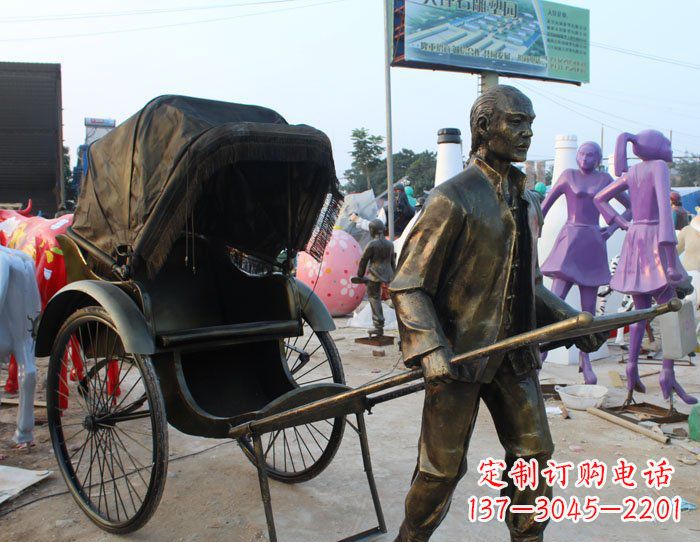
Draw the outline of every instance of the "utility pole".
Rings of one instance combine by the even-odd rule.
[[[384,0],[385,45],[385,90],[386,112],[386,151],[387,155],[386,159],[387,169],[387,196],[388,210],[387,222],[389,233],[389,240],[393,242],[395,237],[394,219],[393,154],[392,119],[391,88],[391,66],[393,43],[393,2]]]

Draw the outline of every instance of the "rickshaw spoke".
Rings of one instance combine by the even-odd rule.
[[[88,488],[88,497],[90,500],[91,495],[92,470],[94,462],[94,441],[95,437],[94,433],[91,433],[90,438],[90,460],[88,464],[88,469],[84,478],[81,484],[82,488]],[[86,487],[86,481],[87,483],[89,479],[89,483]]]
[[[87,358],[85,355],[85,350],[84,346],[85,342],[83,338],[82,327],[81,325],[77,330],[78,336],[78,343],[80,346],[83,353],[84,370],[87,372]],[[92,388],[93,392],[91,395],[94,396],[96,395],[94,385],[91,381],[91,379],[88,379],[86,375],[83,381],[87,382],[87,387]],[[93,401],[92,400],[88,406],[89,409],[91,406],[90,414],[94,415],[96,413],[96,409]]]
[[[115,388],[120,390],[122,386],[125,382],[127,377],[136,364],[124,355],[120,360],[118,369],[118,373],[120,376]],[[121,403],[117,404],[115,403],[113,406],[113,410],[117,410]],[[129,365],[125,372],[123,367],[126,361]],[[121,398],[124,399],[124,397]]]
[[[64,428],[78,426],[78,425],[83,426],[83,423],[81,422],[77,422],[73,423],[67,424],[62,424],[63,429]]]
[[[130,405],[126,407],[120,411],[116,411],[111,412],[110,417],[116,417],[122,415],[131,413],[135,410],[143,405],[148,399],[146,393],[143,393],[139,398]],[[150,412],[150,410],[146,412]]]
[[[119,365],[118,370],[120,375],[121,375],[118,382],[117,383],[117,387],[119,388],[123,382],[133,364],[130,364],[130,366],[127,370],[127,373],[123,373],[123,368],[124,362],[126,358],[125,356],[121,356],[119,361]]]
[[[146,487],[148,487],[148,484],[141,473],[141,470],[147,470],[153,466],[147,467],[143,465],[129,452],[121,438],[115,430],[114,434],[115,438],[119,441],[119,444],[123,450],[134,467],[136,473],[138,473],[141,480]]]
[[[115,507],[117,515],[117,519],[119,522],[121,518],[119,511],[119,501],[122,501],[122,507],[126,514],[121,496],[118,489],[115,472],[114,465],[114,458],[113,453],[111,450],[112,446],[109,446],[110,450],[110,461],[107,465],[108,468],[112,477],[112,483],[114,490],[114,495]],[[111,431],[106,431],[106,439],[108,443],[111,443]]]
[[[83,410],[88,414],[92,414],[88,404],[85,398],[81,396],[79,392],[76,389],[76,394],[81,399],[75,399],[79,405],[83,405]],[[68,402],[71,398],[71,396],[62,392],[58,389],[56,391],[57,395],[64,397]],[[67,390],[69,389],[69,386],[65,379],[59,376],[59,380],[64,384]],[[59,409],[60,411],[60,407],[56,407]]]
[[[120,427],[115,425],[116,426],[113,426],[114,429],[122,432],[124,436],[128,438],[133,442],[145,450],[150,453],[152,453],[152,450],[150,450],[143,444],[139,442],[134,438],[127,433],[124,429]]]
[[[111,476],[111,480],[103,480],[103,484],[105,485],[105,503],[108,511],[110,509],[109,500],[107,496],[108,483],[111,481],[113,489],[114,506],[114,510],[117,516],[117,521],[120,521],[119,504],[117,499],[121,497],[118,492],[118,488],[116,482],[116,476],[114,472],[114,466],[113,455],[110,444],[110,435],[109,431],[104,431],[103,446],[103,451],[105,455],[104,466],[105,464],[105,472]]]
[[[322,344],[319,344],[310,354],[309,352],[309,356],[313,356],[322,346]],[[327,361],[327,358],[326,360],[323,361]]]
[[[302,464],[304,468],[305,471],[307,468],[300,442],[299,434],[296,427],[293,427],[294,432],[301,458]]]
[[[303,384],[306,385],[313,383],[320,382],[326,380],[331,380],[334,378],[331,376],[325,376],[327,377],[323,377],[319,378],[304,382]]]
[[[321,437],[327,441],[329,441],[329,438],[324,434],[312,423],[310,424],[309,424]]]
[[[99,433],[95,431],[94,435],[95,443],[95,459],[91,463],[91,473],[93,468],[97,469],[96,475],[99,476],[100,466],[100,449],[101,451],[100,443],[101,437]],[[98,494],[97,497],[97,506],[98,510],[101,509],[101,485],[100,480],[94,484],[96,485]],[[90,494],[92,494],[92,476],[91,474],[89,487],[90,489]]]
[[[107,467],[112,478],[112,484],[114,492],[114,499],[115,511],[117,515],[117,521],[121,521],[121,516],[119,510],[120,501],[126,518],[127,516],[128,518],[118,486],[117,479],[114,463],[114,455],[112,447],[111,431],[106,431],[105,447],[109,449],[109,462],[107,462]]]
[[[324,360],[319,363],[310,369],[309,369],[301,375],[297,376],[295,376],[295,379],[299,384],[298,380],[302,378],[322,365],[328,361]],[[307,382],[303,383],[306,384],[306,383]],[[326,377],[329,378],[331,377]]]
[[[90,439],[89,436],[88,436],[79,450],[82,449],[76,465],[74,469],[73,469],[75,474],[77,475],[78,471],[79,471],[80,465],[84,456],[85,450],[87,449],[87,445]],[[74,454],[71,458],[71,460],[74,456]]]
[[[119,447],[116,442],[114,432],[112,432],[112,438],[115,445],[116,458],[122,472],[132,505],[134,509],[135,514],[138,510],[138,506],[134,503],[134,499],[132,494],[132,490],[136,495],[141,504],[143,500],[133,484],[129,479],[129,475],[134,473],[133,472],[127,473],[119,451]]]
[[[278,431],[274,433],[274,437],[273,438],[273,433],[269,433],[270,437],[267,448],[265,451],[264,455],[267,456],[271,446],[274,444],[281,431],[278,430]]]
[[[292,346],[296,346],[298,342],[299,338],[303,336],[303,328],[302,330],[302,335],[298,335],[295,337],[294,338],[294,342]],[[289,359],[288,357],[287,359]]]
[[[99,373],[98,360],[98,347],[97,340],[93,336],[89,321],[86,325],[90,342],[92,352],[91,358],[93,362],[93,375],[97,381],[96,394],[100,401],[100,410],[101,410],[107,407],[107,403],[102,401],[103,397],[102,395],[103,383]],[[98,331],[96,328],[95,332],[95,336],[98,337]],[[97,323],[94,324],[97,328]]]
[[[98,509],[102,509],[102,496],[104,493],[105,507],[105,511],[108,520],[110,519],[109,514],[109,510],[105,485],[104,480],[105,479],[104,472],[104,467],[106,460],[106,452],[103,446],[104,432],[98,432],[98,446],[102,456],[101,460],[98,452],[98,461],[100,476],[100,480],[98,490]]]
[[[94,374],[97,380],[99,388],[99,395],[102,399],[106,380],[106,377],[104,380],[100,377],[99,364],[99,347],[98,343],[99,339],[99,325],[96,321],[95,326],[95,337],[93,338],[90,326],[90,324],[87,325],[92,347],[92,354]],[[108,407],[107,403],[105,403],[102,407]]]
[[[152,437],[152,433],[146,433],[134,430],[135,429],[124,429],[124,428],[120,426],[120,430],[121,430],[126,433],[131,434],[140,435],[148,437]],[[105,424],[99,424],[100,427],[106,428],[117,427],[115,426]],[[120,420],[116,420],[117,422]]]
[[[107,432],[103,430],[102,444],[102,448],[103,458],[101,474],[101,484],[103,487],[104,498],[105,504],[105,509],[109,518],[110,514],[110,510],[108,497],[107,492],[108,487],[108,483],[105,479],[109,469],[107,444]]]
[[[68,439],[64,438],[61,443],[64,444],[66,444],[75,437],[82,432],[87,430],[85,428],[81,428],[81,429],[72,435]]]
[[[272,448],[273,456],[273,468],[276,468],[276,447],[273,446]],[[276,439],[280,432],[278,431],[276,436],[275,437]]]
[[[289,362],[289,360],[293,352],[296,352],[296,349],[295,349],[299,336],[296,336],[292,345],[291,346],[287,343],[284,344],[287,349],[286,361]]]
[[[316,457],[314,456],[306,442],[306,440],[301,436],[301,432],[299,429],[299,436],[305,448],[310,456],[312,460],[312,462],[316,462]]]
[[[309,360],[307,359],[306,361],[303,359],[301,354],[300,353],[290,369],[290,373],[293,375],[299,370],[307,364]]]
[[[283,442],[282,440],[283,449],[284,469],[286,472],[287,468],[287,458],[286,439],[285,430],[282,431],[283,437]]]
[[[291,465],[294,472],[296,472],[296,470],[293,459],[292,455],[291,448],[289,445],[286,434],[286,428],[283,433],[284,442],[285,448],[288,451]],[[285,464],[285,470],[286,468],[286,462]]]
[[[139,384],[141,382],[141,378],[139,377],[140,378],[136,381],[134,383],[126,394],[121,398],[120,402],[116,405],[114,410],[118,410],[119,407],[124,403],[126,399],[134,389],[138,383]]]
[[[129,452],[124,441],[122,439],[117,431],[118,430],[123,432],[121,428],[115,426],[111,428],[114,430],[114,436],[120,443],[122,448],[134,465],[134,468],[139,471],[142,470],[146,470],[152,468],[152,464],[147,466],[142,464],[136,457]],[[127,434],[125,432],[124,436],[138,445],[151,454],[153,450],[149,450],[145,446],[134,439]]]
[[[324,450],[324,449],[318,441],[313,433],[309,428],[309,424],[305,424],[305,426],[310,435],[318,447],[321,452],[322,454]]]
[[[301,350],[306,351],[308,345],[311,340],[314,336],[314,332],[310,333],[308,338],[304,346]]]
[[[108,355],[104,359],[104,378],[101,387],[101,391],[106,392],[106,407],[108,411],[111,404],[114,399],[111,395],[109,388],[109,372],[110,360],[113,359],[113,355],[118,337],[117,333],[112,333],[114,336],[112,347]],[[114,394],[120,388],[115,387]],[[105,337],[105,341],[107,340]]]

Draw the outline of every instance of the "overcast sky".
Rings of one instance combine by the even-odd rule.
[[[382,0],[209,0],[33,1],[3,0],[0,18],[0,61],[54,62],[62,65],[64,138],[73,155],[84,138],[83,117],[110,117],[122,122],[156,95],[174,93],[272,107],[292,123],[306,123],[327,132],[333,144],[338,174],[350,166],[350,130],[362,127],[384,136],[384,65]],[[555,134],[577,134],[580,142],[590,139],[600,141],[601,123],[606,123],[604,153],[609,154],[619,130],[635,132],[650,127],[673,132],[674,153],[700,152],[700,57],[698,27],[699,0],[676,0],[664,3],[654,0],[562,0],[567,4],[591,10],[591,84],[580,86],[502,78],[502,82],[518,86],[532,98],[536,111],[535,134],[529,157],[533,159],[553,158]],[[443,127],[457,127],[468,133],[467,112],[477,93],[478,76],[401,68],[392,68],[395,149],[436,150],[436,131]],[[609,46],[633,51],[634,55],[610,51]],[[645,54],[663,58],[662,63],[648,59]]]

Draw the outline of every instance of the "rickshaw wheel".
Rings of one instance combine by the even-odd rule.
[[[74,312],[59,330],[50,355],[47,379],[47,405],[49,429],[58,466],[71,494],[89,519],[105,531],[122,534],[137,530],[149,520],[160,502],[166,480],[168,457],[168,435],[164,404],[153,365],[148,357],[124,352],[121,340],[107,312],[100,307],[87,307]],[[74,367],[72,375],[69,365],[72,359]],[[79,349],[77,355],[71,349]]]
[[[293,427],[263,435],[262,443],[269,477],[278,481],[291,484],[305,482],[319,475],[332,461],[341,443],[346,423],[343,416],[334,419]],[[314,330],[304,317],[304,332],[302,336],[289,338],[285,341],[284,352],[288,371],[297,386],[329,382],[345,384],[345,378],[339,353],[329,332]],[[251,439],[244,438],[239,440],[239,444],[251,462],[256,465]]]

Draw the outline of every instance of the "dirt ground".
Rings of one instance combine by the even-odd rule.
[[[0,408],[0,452],[10,455],[2,464],[28,468],[54,470],[54,474],[46,481],[0,507],[1,540],[84,541],[146,540],[168,542],[227,541],[243,542],[268,540],[256,472],[235,443],[190,437],[170,429],[170,463],[165,493],[156,514],[142,530],[122,538],[104,533],[87,520],[67,493],[53,457],[46,424],[36,428],[36,447],[29,453],[11,451],[10,442],[16,409],[11,407]],[[337,540],[376,525],[357,440],[353,431],[347,429],[342,445],[331,466],[318,477],[299,486],[270,482],[279,542]],[[620,504],[625,496],[679,496],[700,505],[700,464],[692,464],[696,455],[678,444],[665,445],[582,412],[572,411],[570,420],[554,414],[549,419],[556,448],[555,460],[577,462],[595,458],[613,466],[621,456],[645,468],[647,460],[666,457],[675,467],[671,488],[657,491],[642,487],[627,491],[609,483],[600,490],[579,488],[555,489],[555,495],[572,496],[598,495],[604,504]],[[377,406],[367,421],[374,471],[390,533],[373,538],[377,541],[393,541],[402,518],[404,498],[414,466],[423,394],[416,394]],[[467,516],[468,496],[496,496],[495,491],[478,487],[475,468],[481,458],[503,455],[489,413],[482,407],[469,452],[470,470],[459,485],[449,514],[432,539],[436,542],[462,540],[499,541],[508,540],[507,528],[498,522],[468,523]],[[674,542],[700,539],[700,511],[684,512],[680,523],[623,523],[617,514],[602,515],[592,523],[553,522],[546,528],[547,541],[641,541]],[[346,320],[340,319],[333,335],[341,355],[349,385],[356,386],[393,371],[402,370],[397,347],[385,347],[383,358],[372,355],[374,348],[354,343],[354,338],[364,335],[364,331],[345,327]],[[608,372],[614,371],[624,376],[624,365],[618,363],[624,352],[611,346],[611,358],[593,363],[601,383],[610,389],[606,405],[621,404],[626,390],[614,387]],[[547,364],[540,375],[542,383],[580,383],[576,367]],[[689,392],[700,395],[700,368],[683,366],[676,369],[680,381]],[[656,374],[644,378],[649,392],[636,398],[663,405]],[[642,375],[659,369],[659,365],[642,365]],[[687,413],[691,409],[678,402],[678,409]],[[37,409],[39,423],[46,414]],[[41,370],[45,370],[45,360],[39,360]],[[40,384],[39,397],[44,395]]]

